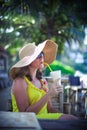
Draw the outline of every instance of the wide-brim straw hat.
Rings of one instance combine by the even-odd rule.
[[[46,64],[51,64],[56,58],[58,47],[58,45],[54,42],[50,40],[45,40],[45,41],[36,46],[35,44],[31,43],[29,43],[22,48],[19,52],[19,56],[20,60],[14,65],[12,66],[10,70],[10,74],[11,76],[14,75],[15,72],[17,68],[19,68],[27,66],[33,62],[42,51],[44,54],[44,62],[48,63]]]

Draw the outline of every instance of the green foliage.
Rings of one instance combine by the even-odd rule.
[[[71,67],[67,65],[65,65],[62,63],[56,60],[51,64],[50,65],[50,66],[53,71],[56,70],[61,70],[62,75],[63,74],[67,74],[74,75],[75,70]],[[47,67],[45,71],[45,75],[48,76],[50,72],[49,68]]]
[[[12,54],[12,55],[17,53],[17,51],[19,48],[20,47],[27,42],[36,42],[36,44],[37,44],[49,38],[50,39],[54,40],[57,44],[58,42],[59,49],[58,53],[63,53],[64,45],[65,41],[69,41],[67,42],[70,43],[70,39],[78,40],[82,43],[81,37],[84,38],[84,26],[87,25],[86,5],[84,0],[80,0],[80,2],[73,0],[66,1],[62,0],[42,0],[44,1],[39,0],[35,1],[36,0],[17,0],[2,1],[4,0],[0,1],[0,43],[2,46],[6,46],[8,45],[7,51]],[[7,33],[7,29],[10,29],[12,26],[13,30],[14,31],[8,32]],[[17,49],[13,51],[12,51],[15,47]],[[20,33],[19,34],[19,35],[16,34]],[[79,38],[80,36],[80,40]]]
[[[71,39],[78,40],[80,44],[83,44],[84,34],[84,28],[87,24],[87,8],[84,0],[74,0],[26,0],[1,0],[0,3],[0,45],[5,48],[5,49],[11,56],[10,61],[14,62],[18,59],[16,58],[13,58],[15,54],[17,58],[17,55],[20,48],[21,47],[25,44],[35,42],[37,45],[47,39],[50,39],[54,41],[58,44],[58,53],[61,54],[64,52],[64,45],[66,41],[71,45]],[[62,64],[58,63],[58,67],[55,63],[55,67],[52,66],[54,70],[57,69],[61,69],[63,74],[69,73],[73,73],[73,70],[68,68],[68,66],[64,68]],[[71,71],[66,71],[69,69]],[[10,62],[9,66],[12,63]]]

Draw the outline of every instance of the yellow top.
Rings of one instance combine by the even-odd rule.
[[[40,89],[36,87],[29,81],[27,77],[24,77],[24,78],[28,84],[27,91],[29,99],[30,106],[31,105],[32,105],[39,101],[46,93],[43,89]],[[42,119],[40,118],[45,119],[57,119],[63,114],[61,113],[48,113],[47,108],[47,102],[44,106],[43,108],[42,106],[42,108],[36,116],[37,118]],[[12,103],[13,111],[15,112],[19,112],[16,101],[15,96],[14,97],[13,93],[11,93],[12,99]]]

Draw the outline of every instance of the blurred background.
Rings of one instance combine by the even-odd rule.
[[[12,64],[13,65],[18,59],[18,52],[21,46],[22,46],[27,43],[31,43],[34,42],[37,44],[42,42],[47,39],[50,39],[54,41],[58,44],[59,48],[58,49],[57,61],[61,64],[61,62],[66,69],[66,65],[70,67],[68,68],[74,69],[75,73],[77,71],[86,74],[87,72],[87,20],[87,9],[86,0],[57,0],[36,0],[38,1],[30,0],[0,0],[0,72],[6,67],[7,72]],[[4,56],[7,60],[8,63],[3,63],[6,62],[2,60],[2,52],[4,52]],[[68,72],[64,72],[62,73],[66,73]]]
[[[54,41],[58,44],[58,51],[56,60],[49,66],[54,70],[61,70],[61,74],[64,75],[70,75],[82,77],[86,87],[87,83],[86,79],[87,75],[87,7],[86,0],[33,0],[0,0],[0,92],[4,90],[1,89],[4,88],[11,86],[11,81],[9,75],[9,69],[12,65],[18,61],[19,57],[18,58],[18,53],[21,47],[26,44],[35,42],[37,45],[47,39],[50,39]],[[45,73],[44,71],[44,76],[49,76],[49,70],[47,66]],[[2,99],[3,97],[3,93],[1,98]]]

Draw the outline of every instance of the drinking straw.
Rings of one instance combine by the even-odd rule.
[[[47,66],[52,73],[52,70],[48,63],[44,62],[42,63]]]

